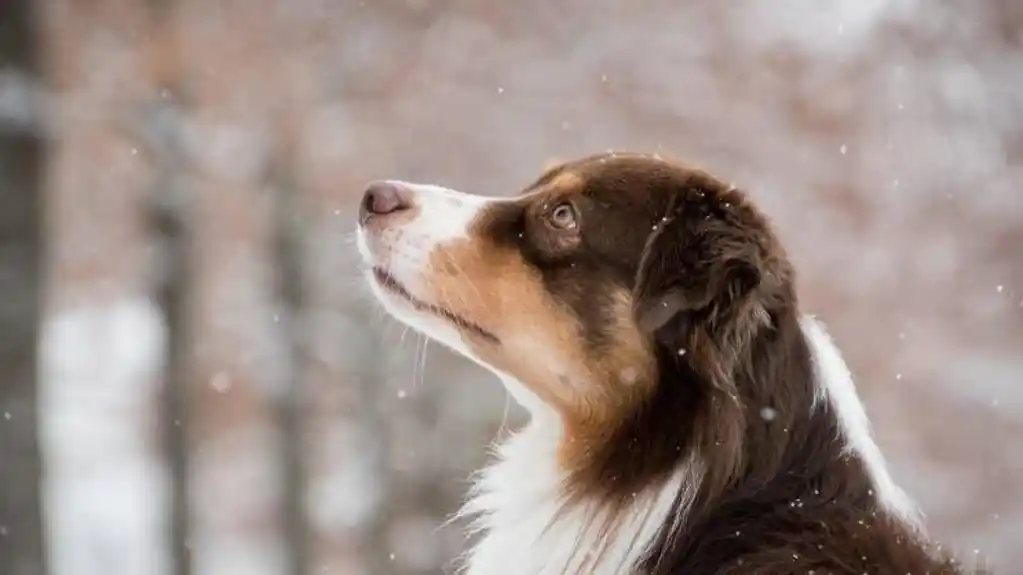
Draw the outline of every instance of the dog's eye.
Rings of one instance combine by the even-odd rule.
[[[571,204],[567,203],[563,203],[554,208],[550,213],[549,218],[550,224],[557,229],[568,230],[574,230],[578,225],[575,211]]]

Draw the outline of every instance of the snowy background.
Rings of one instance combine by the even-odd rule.
[[[293,193],[300,195],[309,284],[304,315],[306,415],[302,418],[311,573],[440,574],[463,546],[458,525],[445,525],[497,431],[523,418],[491,376],[397,326],[374,308],[357,275],[351,231],[362,183],[380,176],[432,181],[483,194],[513,194],[548,161],[611,148],[658,151],[695,161],[747,188],[774,219],[798,266],[805,308],[825,319],[847,355],[897,479],[922,502],[933,532],[969,558],[978,553],[1005,574],[1023,562],[1023,204],[1023,4],[1015,0],[738,0],[589,0],[490,2],[441,0],[173,0],[162,16],[142,0],[41,0],[54,138],[48,177],[49,290],[42,348],[42,397],[48,534],[54,575],[167,575],[168,476],[156,427],[166,331],[151,297],[154,247],[142,217],[153,188],[154,154],[133,125],[147,104],[177,97],[163,83],[171,75],[189,94],[175,125],[183,154],[176,171],[195,213],[197,279],[189,430],[194,532],[189,544],[198,575],[276,575],[287,570],[281,518],[281,436],[271,412],[291,391],[284,375],[267,226],[275,206],[266,192],[268,167],[286,150]],[[0,82],[0,114],[19,92]]]

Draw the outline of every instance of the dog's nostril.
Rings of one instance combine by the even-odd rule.
[[[377,216],[382,216],[403,211],[412,208],[411,190],[401,184],[385,181],[378,181],[370,184],[365,191],[360,208],[360,222],[364,223],[371,218]]]

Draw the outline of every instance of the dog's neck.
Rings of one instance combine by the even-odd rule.
[[[568,476],[558,467],[557,450],[563,434],[559,421],[536,413],[528,426],[499,446],[495,463],[481,472],[462,515],[472,517],[474,530],[482,533],[481,539],[467,554],[465,572],[469,575],[511,575],[572,574],[615,575],[629,572],[638,563],[673,511],[676,497],[699,484],[698,466],[684,466],[666,480],[637,493],[624,503],[607,501],[596,494],[568,498]]]
[[[467,575],[629,574],[644,559],[669,521],[669,532],[678,534],[704,477],[700,460],[683,460],[671,475],[634,493],[624,501],[592,494],[572,492],[571,476],[559,465],[558,451],[564,432],[559,417],[516,382],[504,381],[511,394],[532,413],[530,425],[498,446],[496,463],[481,472],[461,516],[474,518],[473,527],[482,537],[466,556]],[[823,409],[837,418],[844,444],[843,452],[860,458],[875,492],[870,492],[882,509],[912,528],[918,527],[918,513],[914,505],[892,481],[871,435],[868,423],[845,364],[831,340],[814,320],[802,317],[800,328],[812,351],[818,395],[811,410]]]

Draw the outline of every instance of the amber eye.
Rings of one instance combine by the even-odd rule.
[[[549,221],[553,227],[564,230],[572,230],[578,226],[575,211],[571,204],[565,203],[556,207],[550,212]]]

